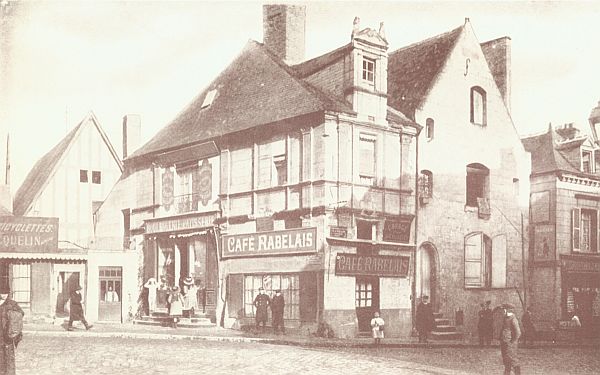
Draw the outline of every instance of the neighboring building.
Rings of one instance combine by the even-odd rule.
[[[596,337],[600,331],[600,149],[597,136],[600,119],[600,106],[593,110],[590,119],[592,138],[582,134],[571,123],[555,129],[550,125],[544,134],[524,138],[523,143],[532,155],[531,192],[530,201],[531,245],[529,270],[530,274],[530,291],[529,302],[539,330],[549,331],[556,326],[558,320],[568,320],[575,312],[579,317],[585,332]]]
[[[476,334],[479,304],[490,299],[495,306],[508,301],[521,308],[519,293],[524,298],[525,287],[523,271],[527,238],[526,229],[526,210],[528,192],[529,156],[524,150],[510,115],[510,38],[505,37],[480,44],[467,18],[464,25],[448,32],[402,48],[389,54],[388,85],[389,104],[426,128],[419,135],[418,166],[420,178],[417,236],[416,278],[413,292],[418,302],[422,295],[429,295],[435,309],[459,325],[464,315],[464,331]]]
[[[137,272],[136,262],[129,270],[116,255],[94,251],[94,212],[107,195],[122,171],[121,161],[94,115],[90,113],[53,148],[36,163],[16,193],[14,200],[14,217],[3,221],[4,238],[13,238],[0,254],[3,259],[0,276],[11,279],[14,298],[32,315],[59,317],[67,315],[69,293],[75,285],[79,284],[84,288],[87,318],[95,320],[107,286],[112,284],[121,298],[125,290],[121,278],[128,272]],[[121,303],[106,308],[112,311],[111,320],[121,320]]]
[[[250,41],[241,53],[178,117],[125,161],[125,174],[99,212],[97,233],[121,231],[134,236],[136,244],[143,245],[144,260],[142,282],[153,276],[173,285],[191,273],[206,289],[206,304],[214,319],[231,328],[255,323],[252,301],[261,286],[269,293],[281,288],[286,301],[286,327],[303,327],[302,332],[315,331],[317,322],[327,322],[339,337],[353,336],[370,330],[369,323],[374,311],[381,310],[390,336],[408,335],[412,330],[410,269],[414,252],[414,221],[416,205],[416,135],[421,127],[387,105],[387,42],[382,30],[360,29],[356,19],[350,43],[323,56],[291,66],[303,59],[305,7],[288,5],[266,5],[264,11],[265,45]]]

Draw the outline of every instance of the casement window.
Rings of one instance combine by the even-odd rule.
[[[487,113],[486,92],[480,87],[476,86],[471,88],[470,95],[470,120],[473,124],[485,126],[487,123]]]
[[[464,282],[465,288],[505,288],[507,285],[506,275],[507,271],[507,243],[505,235],[501,235],[491,238],[482,233],[473,233],[465,236],[464,265]]]
[[[361,134],[359,138],[359,176],[361,184],[370,185],[375,185],[376,179],[376,137],[369,135]]]
[[[431,198],[433,194],[433,175],[431,171],[427,170],[422,170],[419,179],[419,196],[422,198]]]
[[[89,181],[88,174],[88,170],[80,170],[80,182],[83,183],[87,183]]]
[[[31,273],[30,264],[12,264],[11,271],[12,271],[11,278],[11,287],[12,299],[16,302],[23,308],[29,308],[31,300]]]
[[[258,145],[258,173],[257,188],[267,188],[275,186],[281,186],[287,184],[287,174],[288,168],[287,163],[286,142],[284,137],[276,140],[272,140],[267,143]]]
[[[252,151],[252,147],[241,148],[230,152],[231,167],[231,174],[230,183],[231,193],[243,192],[252,190],[252,176],[253,170]]]
[[[92,171],[92,183],[95,184],[101,184],[101,171]]]
[[[426,121],[426,125],[425,129],[426,131],[426,136],[427,140],[432,140],[434,137],[434,120],[430,118],[427,118]]]
[[[372,85],[374,85],[375,81],[375,60],[369,58],[363,57],[362,66],[362,79]]]
[[[599,215],[600,211],[588,209],[574,208],[572,211],[572,250],[575,252],[596,253],[600,252],[600,246],[599,242],[600,234],[600,229],[598,224],[600,221]]]
[[[582,153],[581,171],[585,173],[594,173],[595,169],[594,166],[593,152],[584,150]]]
[[[466,206],[473,207],[479,207],[478,199],[489,199],[489,169],[481,164],[477,163],[473,163],[466,166]]]
[[[193,174],[196,174],[198,169],[197,162],[192,163],[184,166],[177,166],[177,174],[179,183],[177,187],[177,193],[175,197],[175,201],[178,213],[184,213],[194,211],[198,208],[193,206],[194,199],[193,198],[193,182],[192,184]]]
[[[244,315],[247,317],[254,317],[255,313],[254,300],[258,294],[258,290],[261,286],[264,290],[265,294],[272,298],[276,289],[280,289],[285,301],[284,319],[300,319],[300,286],[298,274],[267,274],[263,275],[244,275]]]

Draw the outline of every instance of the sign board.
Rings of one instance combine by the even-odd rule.
[[[586,273],[600,273],[600,262],[596,262],[588,260],[582,260],[584,261],[569,259],[562,259],[564,270],[569,272]]]
[[[410,243],[410,237],[411,225],[413,218],[412,216],[402,216],[397,219],[386,219],[384,225],[383,236],[383,240],[387,242]]]
[[[543,224],[539,224],[534,226],[534,257],[536,261],[549,260],[554,259],[554,252],[555,245],[554,234],[554,225]]]
[[[171,217],[164,219],[154,219],[146,221],[146,234],[182,231],[212,227],[214,222],[217,218],[217,213],[212,213],[210,214],[198,214],[190,216],[175,217]]]
[[[330,236],[332,237],[343,238],[347,238],[347,227],[337,226],[330,226]]]
[[[369,276],[392,277],[404,277],[408,276],[410,260],[410,256],[389,256],[367,255],[358,255],[354,254],[338,253],[336,257],[335,272],[336,276]]]
[[[286,230],[267,232],[227,235],[223,235],[222,258],[229,258],[255,256],[260,256],[281,255],[299,253],[314,253],[317,249],[316,238],[316,227],[310,227],[308,228],[299,228]]]
[[[30,217],[19,217],[8,216],[4,217],[0,217],[0,252],[21,252],[25,253],[38,252],[43,252],[54,253],[58,252],[58,237],[59,223],[58,218]]]

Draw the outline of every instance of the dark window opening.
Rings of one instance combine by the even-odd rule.
[[[85,183],[89,182],[88,181],[88,171],[86,170],[80,170],[80,182]]]
[[[356,223],[356,239],[373,240],[374,238],[374,229],[375,225],[373,222],[357,220]]]
[[[434,120],[430,118],[427,118],[426,121],[426,136],[428,140],[429,140],[433,139],[434,135]]]
[[[466,187],[466,205],[470,207],[479,207],[478,199],[489,199],[489,169],[481,164],[474,163],[467,166]]]
[[[92,183],[95,184],[101,184],[101,172],[99,171],[92,171]]]
[[[486,92],[480,87],[476,86],[471,88],[470,99],[470,119],[471,123],[479,125],[487,125],[487,113]]]

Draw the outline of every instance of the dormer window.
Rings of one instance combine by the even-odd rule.
[[[587,173],[594,173],[593,159],[591,151],[582,151],[582,162],[581,164],[582,172]]]
[[[487,125],[487,113],[486,92],[480,87],[476,86],[471,88],[470,99],[470,119],[471,123],[484,126]]]
[[[362,75],[362,79],[372,85],[376,84],[375,83],[375,60],[364,57],[363,58]]]
[[[427,118],[426,121],[426,136],[427,140],[432,140],[434,136],[434,120],[431,118]]]

